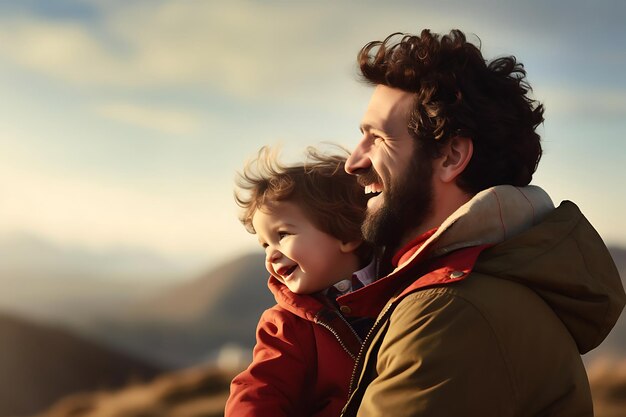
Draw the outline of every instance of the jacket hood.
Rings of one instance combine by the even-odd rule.
[[[432,236],[425,242],[423,246],[412,258],[427,250],[430,256],[439,256],[461,248],[489,244],[497,244],[510,238],[540,222],[555,208],[548,194],[537,186],[517,187],[506,185],[501,185],[484,190],[477,194],[468,202],[455,211],[451,216],[447,218]]]
[[[515,281],[534,290],[550,307],[565,325],[576,342],[580,352],[584,353],[596,347],[608,334],[621,314],[626,298],[618,271],[603,241],[575,204],[566,200],[555,210],[548,195],[537,186],[515,187],[506,185],[495,187],[482,191],[451,215],[408,261],[397,268],[394,274],[409,266],[419,258],[440,256],[461,248],[488,244],[494,246],[487,250],[474,267],[474,271]]]
[[[492,248],[484,262],[479,261],[474,271],[492,274],[515,281],[533,289],[552,309],[565,325],[576,342],[580,353],[585,353],[596,347],[604,340],[619,318],[626,301],[626,297],[619,274],[611,256],[603,241],[575,204],[566,200],[542,222],[516,237]]]

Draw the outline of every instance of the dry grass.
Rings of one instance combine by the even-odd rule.
[[[588,374],[593,396],[595,413],[596,417],[626,417],[626,358],[618,359],[607,356],[596,360],[588,366]]]
[[[98,392],[71,396],[59,402],[48,411],[35,417],[221,417],[228,394],[229,383],[235,372],[224,372],[210,367],[190,369],[165,375],[147,384],[136,384],[115,392]],[[626,358],[616,359],[608,356],[594,360],[588,367],[588,373],[593,396],[596,417],[626,417]]]
[[[229,381],[234,377],[232,373],[219,371],[213,368],[195,368],[163,376],[147,384],[136,384],[119,391],[111,392],[97,392],[88,394],[74,395],[63,399],[46,412],[36,416],[38,417],[215,417],[222,416],[225,402],[228,396]]]

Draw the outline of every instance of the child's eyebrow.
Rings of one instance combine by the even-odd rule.
[[[281,220],[274,223],[272,226],[273,229],[276,229],[284,227],[296,227],[296,225],[288,222],[284,221]]]
[[[285,227],[296,227],[295,224],[287,223],[282,223],[282,226]]]

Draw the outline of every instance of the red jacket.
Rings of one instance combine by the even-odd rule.
[[[226,404],[225,417],[307,417],[338,417],[347,400],[350,378],[361,343],[360,339],[347,322],[336,310],[311,295],[296,295],[275,278],[270,277],[268,284],[278,304],[264,312],[257,327],[256,344],[251,365],[232,380],[230,396]]]

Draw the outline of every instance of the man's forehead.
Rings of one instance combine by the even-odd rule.
[[[406,122],[414,100],[414,93],[407,92],[402,90],[382,85],[378,85],[375,89],[363,118],[362,125],[380,129],[389,130],[393,127],[394,121],[396,124],[399,120]]]

